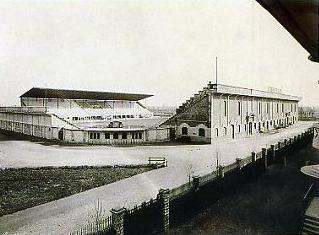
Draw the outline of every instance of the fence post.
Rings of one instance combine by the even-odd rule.
[[[124,235],[124,215],[126,210],[123,206],[122,208],[115,208],[111,209],[112,219],[112,227],[115,231],[116,235]]]
[[[278,160],[276,154],[275,145],[271,145],[270,147],[271,151],[270,149],[271,156],[270,157],[272,165],[273,164]]]
[[[218,176],[221,178],[225,177],[224,176],[224,167],[220,165],[218,168]]]
[[[268,165],[267,159],[267,155],[266,152],[267,152],[266,148],[262,148],[262,157],[264,160],[264,168],[267,169]]]
[[[193,188],[195,191],[198,190],[199,186],[199,181],[200,177],[198,175],[194,175],[196,176],[193,176]]]
[[[257,162],[256,161],[256,153],[255,152],[251,152],[252,160],[253,163]]]
[[[159,192],[159,196],[161,209],[162,223],[162,229],[165,233],[166,232],[169,230],[169,193],[170,193],[169,189],[160,189]]]
[[[242,164],[241,166],[242,159],[240,158],[236,158],[236,161],[238,169],[241,170],[242,168]]]

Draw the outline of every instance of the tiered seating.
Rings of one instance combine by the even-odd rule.
[[[189,108],[190,108],[195,105],[200,101],[206,97],[207,97],[208,93],[209,93],[209,89],[208,87],[204,87],[203,90],[199,91],[198,94],[196,94],[176,109],[176,114],[167,120],[163,123],[160,125],[166,125],[170,123],[170,122],[175,120],[179,115],[181,115],[189,110]]]
[[[111,108],[107,103],[103,102],[93,101],[95,102],[88,102],[83,100],[79,101],[80,100],[76,101],[75,101],[77,105],[78,105],[82,108],[87,109],[96,109]]]
[[[176,111],[176,114],[178,114],[182,113],[186,110],[192,106],[196,103],[197,103],[198,100],[200,100],[207,95],[208,87],[204,87],[203,90],[199,91],[198,94],[196,94],[185,102],[180,106],[178,108]]]

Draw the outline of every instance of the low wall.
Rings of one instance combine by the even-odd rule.
[[[2,131],[6,131],[19,134],[25,135],[27,136],[40,138],[50,140],[57,140],[58,138],[58,128],[54,127],[38,125],[34,125],[26,123],[8,121],[0,120],[0,128]]]

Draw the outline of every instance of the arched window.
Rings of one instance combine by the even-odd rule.
[[[218,129],[217,127],[216,129],[216,137],[218,137],[219,136]]]
[[[224,127],[224,135],[227,135],[227,127]]]
[[[186,127],[182,127],[182,135],[188,135],[188,128]]]
[[[205,129],[203,128],[199,128],[199,136],[201,137],[205,137]]]

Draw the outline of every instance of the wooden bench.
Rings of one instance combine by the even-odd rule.
[[[158,167],[166,167],[167,165],[167,161],[165,157],[149,157],[148,162],[151,166],[153,164],[157,166]]]

